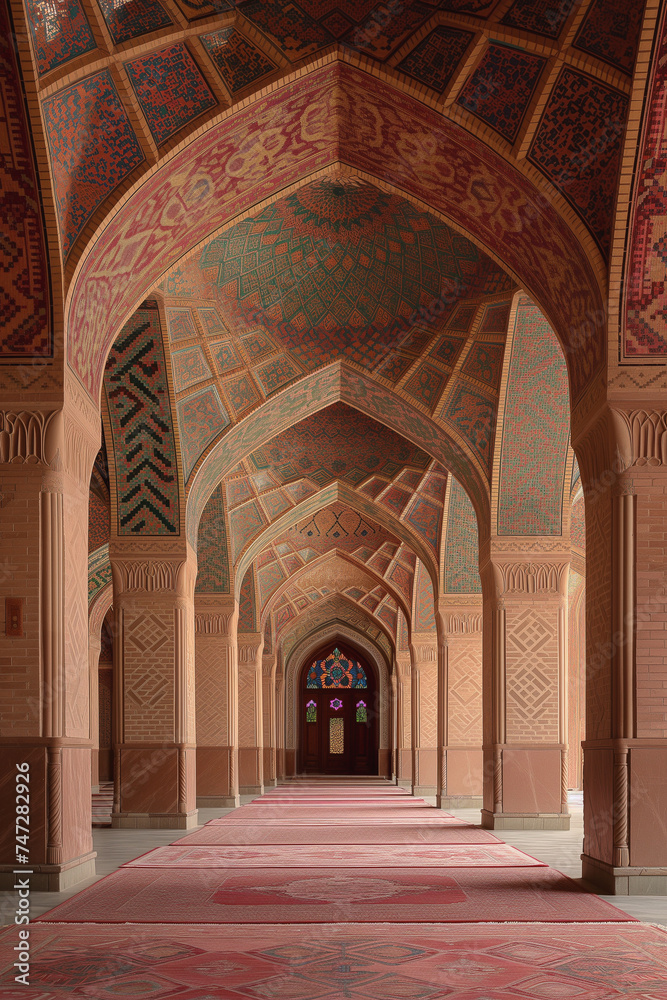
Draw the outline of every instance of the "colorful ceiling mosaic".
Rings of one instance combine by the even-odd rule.
[[[390,195],[369,184],[342,177],[315,181],[266,207],[261,213],[230,228],[204,248],[199,263],[214,282],[221,311],[229,328],[243,325],[256,339],[258,326],[270,336],[269,350],[278,344],[291,353],[276,373],[259,372],[267,394],[301,373],[342,356],[370,369],[386,359],[388,352],[410,338],[417,321],[430,329],[461,297],[497,293],[510,289],[513,282],[468,240],[396,195]]]
[[[85,53],[94,51],[97,47],[89,21],[79,0],[26,0],[26,7],[36,65],[41,76]]]
[[[498,489],[498,535],[560,535],[562,531],[562,509],[565,471],[569,438],[570,410],[566,367],[562,350],[554,333],[534,305],[524,298],[517,310],[508,379]]]
[[[230,593],[230,572],[223,489],[219,485],[214,491],[205,508],[199,525],[197,547],[197,571],[196,592],[201,593]]]
[[[457,100],[458,104],[474,114],[492,127],[504,138],[511,142],[515,140],[547,59],[509,45],[490,44],[474,72],[467,81]]]
[[[455,478],[451,478],[448,500],[448,511],[441,577],[443,594],[464,594],[481,593],[481,582],[479,574],[479,556],[478,527],[474,509],[470,500],[462,487]]]
[[[0,246],[0,266],[4,275],[0,286],[0,361],[36,357],[50,358],[52,352],[49,273],[37,173],[35,167],[30,132],[24,109],[21,75],[12,42],[12,32],[4,3],[0,8],[0,73],[2,80],[0,91],[0,128],[3,136],[0,163],[0,216],[2,220],[3,236]]]

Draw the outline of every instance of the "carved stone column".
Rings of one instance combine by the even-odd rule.
[[[460,807],[478,807],[482,805],[483,769],[482,736],[482,596],[466,596],[464,604],[462,598],[452,595],[439,598],[437,619],[443,640],[441,646],[446,643],[446,671],[441,651],[441,675],[439,689],[442,741],[440,745],[440,804],[443,808]]]
[[[586,633],[587,717],[584,747],[584,845],[581,874],[601,892],[623,894],[667,894],[667,642],[667,586],[664,579],[667,562],[667,412],[626,402],[621,407],[606,412],[575,440],[580,461],[586,508],[586,551],[587,585]]]
[[[239,790],[241,795],[262,795],[264,790],[263,767],[262,675],[262,653],[264,638],[262,633],[239,633],[237,637],[238,681],[238,734]]]
[[[545,554],[536,540],[502,549],[503,539],[497,538],[484,546],[481,563],[485,623],[484,648],[484,803],[482,825],[498,829],[569,829],[570,818],[567,809],[567,592],[569,552],[559,551],[557,540],[544,539]]]
[[[239,805],[238,774],[238,752],[236,630],[238,615],[238,605],[233,598],[208,594],[195,594],[195,653],[197,764],[197,807],[233,807]]]
[[[91,761],[87,593],[88,484],[94,458],[99,446],[99,416],[88,397],[63,401],[63,387],[53,393],[60,400],[27,411],[24,404],[0,412],[0,656],[3,684],[0,693],[0,782],[6,795],[0,819],[0,888],[10,888],[15,882],[16,853],[14,795],[17,764],[30,765],[30,882],[32,890],[60,890],[96,872],[92,844],[90,785]]]
[[[186,543],[167,543],[155,539],[111,539],[110,552],[114,589],[115,651],[115,786],[112,825],[116,827],[147,827],[185,829],[197,825],[196,795],[194,582],[196,575],[196,556]]]
[[[279,650],[277,657],[277,662],[275,674],[276,733],[277,753],[277,779],[279,783],[287,776],[286,751],[286,728],[285,705],[285,680],[281,654]]]
[[[89,635],[89,690],[90,718],[91,762],[91,787],[93,792],[99,792],[99,661],[101,650],[101,640],[100,636]]]
[[[397,764],[396,762],[397,784],[402,787],[412,788],[413,782],[412,722],[412,712],[411,708],[412,694],[412,662],[409,654],[399,654],[396,659],[396,705],[397,727],[396,748]]]
[[[277,786],[277,748],[276,737],[277,733],[275,676],[276,670],[276,653],[262,656],[262,705],[263,727],[263,770],[265,786]]]
[[[426,633],[412,633],[410,646],[412,670],[411,710],[412,730],[413,786],[413,794],[435,805],[438,789],[438,646],[435,631]]]

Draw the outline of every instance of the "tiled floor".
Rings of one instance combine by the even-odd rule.
[[[97,877],[82,882],[61,893],[31,893],[31,914],[33,918],[45,912],[116,869],[123,863],[137,857],[153,848],[178,841],[184,834],[179,831],[157,830],[117,830],[104,828],[93,831],[94,848],[97,852]],[[494,831],[499,839],[518,848],[574,878],[580,877],[580,857],[583,834],[583,817],[580,797],[575,793],[570,804],[572,819],[570,831]],[[604,897],[621,909],[643,921],[667,925],[667,897],[657,896]],[[2,892],[0,896],[0,923],[4,925],[13,921],[16,899],[13,892]],[[201,809],[198,814],[202,824],[215,817],[226,815],[230,810]],[[455,811],[457,816],[472,823],[479,823],[479,810],[460,809]],[[243,801],[252,801],[250,796]]]

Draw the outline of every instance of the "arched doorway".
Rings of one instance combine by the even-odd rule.
[[[299,770],[306,773],[329,774],[378,774],[377,684],[374,670],[366,660],[345,644],[331,643],[321,649],[303,665],[300,686],[299,737]]]

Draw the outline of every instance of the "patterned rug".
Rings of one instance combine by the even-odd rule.
[[[271,846],[225,846],[189,847],[177,845],[160,847],[121,866],[128,868],[209,868],[330,867],[334,859],[341,869],[349,868],[456,867],[547,867],[545,863],[539,861],[510,846],[502,844],[469,848],[464,845],[392,846],[371,847],[365,844],[344,846],[337,845],[334,851],[331,845],[318,847],[307,845],[300,846],[297,851],[291,848]]]
[[[310,872],[295,868],[265,868],[240,871],[217,869],[188,868],[186,878],[181,870],[134,868],[122,868],[53,909],[39,920],[60,922],[227,923],[438,922],[530,920],[541,921],[628,921],[634,919],[596,896],[583,891],[578,884],[550,868],[448,868],[446,875],[432,868],[349,870],[333,867]]]
[[[439,827],[470,827],[469,823],[440,813],[426,814],[406,810],[396,811],[372,809],[364,811],[342,807],[317,813],[309,808],[298,808],[276,807],[275,812],[267,808],[244,812],[245,806],[237,811],[221,818],[211,820],[209,825],[245,825],[257,822],[267,826],[272,825],[329,826],[333,823],[337,826],[359,824],[380,823],[384,825],[401,825]]]
[[[149,998],[155,1000],[366,1000],[527,1000],[667,1000],[667,932],[637,923],[572,925],[481,924],[469,925],[352,925],[268,927],[264,926],[224,927],[82,925],[51,925],[44,923],[32,926],[30,987],[14,984],[16,929],[9,927],[0,937],[0,995],[6,1000],[67,1000],[71,998]]]
[[[468,826],[423,826],[394,824],[390,827],[353,825],[343,826],[330,824],[317,826],[302,824],[285,825],[281,824],[250,825],[234,823],[224,824],[213,821],[201,829],[180,839],[177,843],[202,845],[207,844],[271,844],[275,845],[326,844],[355,844],[361,842],[369,844],[416,844],[429,843],[452,844],[478,844],[499,843],[498,838],[488,831]]]

